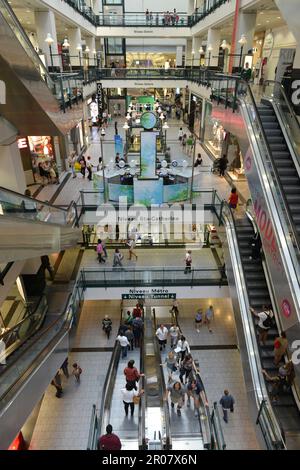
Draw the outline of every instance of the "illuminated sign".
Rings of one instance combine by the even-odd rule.
[[[18,140],[18,147],[19,149],[23,149],[28,148],[27,138],[21,138],[19,139]]]

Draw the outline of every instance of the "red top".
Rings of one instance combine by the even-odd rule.
[[[126,367],[124,370],[124,374],[125,374],[127,380],[130,381],[136,381],[140,376],[140,375],[138,371],[135,367],[133,368]]]
[[[107,434],[100,437],[99,442],[99,449],[102,450],[121,450],[122,445],[120,440],[118,436],[112,433],[113,434]]]
[[[238,193],[231,193],[230,195],[229,202],[233,205],[237,205],[238,201]]]
[[[133,316],[134,318],[139,317],[141,317],[142,316],[142,312],[140,308],[136,307],[135,307],[133,311]]]

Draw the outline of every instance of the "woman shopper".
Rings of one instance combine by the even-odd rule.
[[[283,332],[281,332],[280,336],[275,339],[274,344],[274,363],[277,367],[281,361],[286,353],[288,348],[288,341],[286,337],[286,334],[283,330]]]
[[[124,368],[124,374],[126,379],[126,383],[133,386],[134,389],[137,390],[137,383],[141,377],[145,376],[143,375],[145,374],[140,373],[135,366],[134,367],[135,362],[134,360],[130,360],[127,365],[128,366]]]
[[[169,381],[173,380],[172,379],[172,374],[177,371],[177,361],[176,356],[173,351],[170,351],[167,356],[164,362],[165,363],[159,364],[162,366],[166,365],[167,367]]]
[[[185,356],[186,352],[188,354],[190,354],[190,348],[188,343],[183,335],[182,334],[177,344],[177,346],[175,350],[176,353],[177,351],[180,355],[182,361],[183,360]]]
[[[233,209],[236,209],[238,204],[238,196],[236,188],[232,188],[229,198],[229,207]]]
[[[182,362],[181,361],[180,372],[180,376],[179,374],[180,381],[183,385],[183,378],[185,375],[185,384],[186,384],[191,373],[193,368],[193,359],[191,355],[192,354],[186,354]]]
[[[198,309],[198,310],[195,317],[195,328],[198,333],[200,332],[200,326],[201,328],[203,318],[202,309]]]
[[[183,407],[185,400],[186,389],[182,386],[180,382],[176,381],[175,383],[168,386],[167,391],[167,398],[166,396],[167,400],[169,395],[170,396],[171,402],[171,408],[174,409],[176,404],[177,404],[177,415],[181,417],[181,408]]]
[[[84,178],[85,178],[86,168],[86,161],[84,155],[83,155],[80,160],[79,163],[80,163],[80,167],[81,167],[80,171],[83,177]]]
[[[98,239],[97,245],[96,249],[99,263],[105,263],[104,254],[104,252],[101,239]]]
[[[113,267],[119,267],[123,268],[122,259],[123,261],[123,256],[120,252],[118,248],[116,248],[115,251],[113,261]]]
[[[134,410],[135,406],[134,399],[136,397],[140,397],[144,392],[142,388],[140,391],[135,390],[134,386],[130,384],[127,383],[125,387],[126,388],[121,389],[123,401],[124,405],[125,415],[128,416],[128,411],[130,406],[131,414],[131,418],[134,414]]]
[[[188,250],[185,257],[185,268],[184,273],[186,274],[191,273],[192,262],[191,251],[192,250]]]

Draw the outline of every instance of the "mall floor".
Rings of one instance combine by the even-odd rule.
[[[99,408],[102,389],[115,338],[114,334],[108,341],[101,330],[101,320],[106,313],[113,317],[113,333],[115,334],[120,315],[120,301],[85,301],[79,324],[69,357],[70,366],[75,360],[83,369],[81,384],[76,384],[72,375],[69,379],[63,378],[64,395],[59,399],[55,397],[55,389],[50,384],[44,395],[30,445],[30,449],[86,449],[93,403]],[[237,344],[233,314],[230,299],[214,299],[215,316],[212,335],[204,326],[199,333],[194,330],[193,319],[196,310],[199,306],[206,307],[213,299],[202,299],[198,301],[180,302],[180,324],[192,347],[194,357],[199,360],[200,367],[210,404],[219,400],[224,388],[228,387],[236,399],[236,409],[228,424],[223,426],[227,449],[253,449],[258,448],[253,425],[248,414],[246,394],[240,357]],[[60,186],[50,185],[43,188],[35,188],[38,192],[38,199],[50,201],[55,204],[68,205],[71,200],[78,200],[80,190],[93,191],[93,183],[79,174],[75,180],[66,172],[62,177]],[[184,264],[185,249],[177,249],[174,257],[174,250],[165,250],[151,249],[151,258],[149,249],[138,248],[138,261],[124,261],[125,266],[180,266]],[[229,182],[211,172],[212,160],[198,143],[196,150],[203,155],[203,165],[195,174],[194,187],[198,190],[215,188],[222,198],[227,199],[231,189]],[[58,268],[55,282],[64,284],[66,278],[70,279],[80,266],[99,267],[93,250],[82,251],[78,249],[72,253],[64,253],[65,261]],[[186,158],[191,164],[191,158],[184,154],[177,138],[179,126],[177,122],[169,121],[168,139],[172,158]],[[193,254],[193,267],[217,268],[218,262],[210,249],[205,249]],[[107,130],[103,146],[105,164],[114,158],[114,146],[113,142],[114,128],[112,123]],[[100,154],[100,135],[94,128],[89,147],[84,154],[92,156],[92,162],[96,167]],[[241,181],[237,186],[243,202],[249,197],[247,185]],[[111,266],[111,252],[106,267]],[[123,120],[118,124],[122,131]],[[198,193],[195,199],[201,198]]]

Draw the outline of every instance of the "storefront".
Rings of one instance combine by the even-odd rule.
[[[245,180],[243,162],[243,158],[237,137],[226,129],[222,123],[214,116],[212,103],[206,100],[205,103],[205,110],[203,128],[203,146],[215,161],[225,155],[228,159],[227,174],[234,181],[240,180]]]

